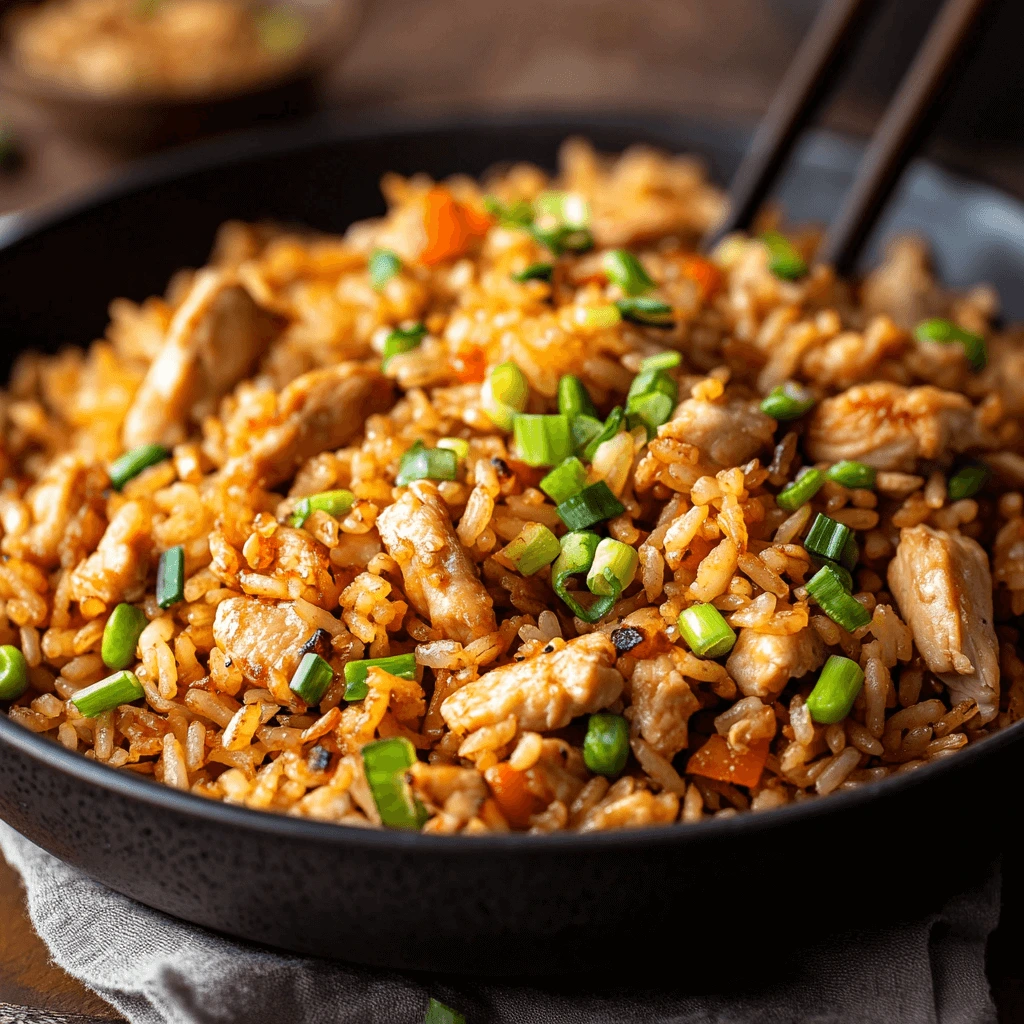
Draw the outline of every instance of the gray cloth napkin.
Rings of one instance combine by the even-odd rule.
[[[429,995],[464,1013],[469,1024],[977,1024],[995,1024],[996,1015],[984,969],[986,939],[998,922],[1000,899],[999,873],[930,916],[876,931],[832,936],[789,957],[773,947],[770,924],[756,941],[730,951],[738,978],[752,957],[777,959],[773,981],[694,995],[697,978],[682,955],[669,980],[642,978],[632,988],[609,981],[570,979],[525,984],[444,979],[340,965],[268,951],[190,926],[114,893],[42,851],[0,821],[0,851],[24,879],[32,921],[58,964],[116,1007],[133,1024],[422,1024]]]

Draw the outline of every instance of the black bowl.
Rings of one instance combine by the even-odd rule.
[[[109,886],[160,910],[229,934],[296,951],[392,967],[515,974],[575,970],[634,954],[650,968],[657,950],[674,958],[727,949],[741,962],[761,955],[790,923],[803,935],[845,921],[906,914],[951,892],[1002,847],[1006,825],[1004,794],[1018,789],[1024,722],[937,764],[865,788],[760,814],[673,828],[589,835],[438,837],[360,830],[266,814],[203,800],[74,755],[0,717],[0,815],[31,840]],[[725,179],[741,154],[746,134],[664,117],[485,117],[412,127],[317,122],[300,129],[209,146],[149,162],[103,193],[60,214],[0,226],[0,318],[5,366],[18,350],[86,343],[102,331],[108,299],[159,292],[174,269],[203,262],[216,227],[225,218],[279,217],[334,231],[383,209],[376,185],[383,171],[479,172],[496,162],[524,158],[551,166],[559,141],[576,132],[613,151],[636,141],[705,154],[716,177]],[[1024,208],[992,189],[955,180],[931,165],[913,167],[886,226],[924,228],[943,246],[945,278],[956,285],[983,277],[1002,285],[1009,311],[1024,312]],[[820,135],[803,147],[783,196],[793,217],[823,217],[833,210],[861,149],[854,143]],[[796,910],[767,911],[795,899]]]

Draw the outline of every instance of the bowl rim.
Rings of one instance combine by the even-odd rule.
[[[116,769],[66,749],[0,715],[0,749],[7,745],[32,760],[75,780],[120,797],[204,823],[283,839],[405,853],[446,853],[457,858],[484,852],[546,855],[561,850],[586,853],[644,847],[657,848],[704,842],[726,841],[733,836],[774,831],[822,816],[847,814],[922,786],[935,785],[983,759],[991,760],[1008,747],[1024,740],[1024,719],[961,750],[913,770],[823,798],[813,797],[764,812],[744,812],[724,819],[713,817],[694,823],[586,833],[564,831],[537,835],[515,832],[471,836],[430,834],[351,826],[275,813],[200,797],[128,771]],[[284,128],[247,132],[194,144],[140,160],[112,180],[42,209],[0,217],[0,256],[62,224],[122,198],[201,172],[266,156],[284,156],[307,148],[348,142],[507,127],[563,128],[566,135],[593,130],[629,129],[712,136],[734,142],[751,133],[738,122],[681,117],[668,112],[636,111],[594,112],[569,110],[420,112],[399,111],[349,117],[325,113]],[[994,185],[954,173],[932,160],[918,160],[954,187],[989,190],[1024,210],[1024,203]],[[809,138],[862,146],[854,135],[816,130]]]

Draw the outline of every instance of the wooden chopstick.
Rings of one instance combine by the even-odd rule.
[[[988,0],[946,0],[873,136],[843,205],[829,228],[817,254],[818,262],[834,265],[840,273],[849,272],[899,177],[925,132],[936,100],[950,75],[978,17]]]
[[[708,249],[730,232],[747,229],[782,167],[800,133],[810,120],[845,65],[868,14],[876,6],[877,0],[830,0],[819,13],[793,59],[734,176],[729,190],[729,211],[724,221],[713,228],[705,238],[703,248]]]

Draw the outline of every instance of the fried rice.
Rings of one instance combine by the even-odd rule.
[[[10,667],[23,654],[27,687],[5,705],[11,720],[86,757],[210,799],[350,825],[453,833],[583,831],[699,821],[846,791],[951,755],[1022,716],[1024,691],[1017,619],[1024,611],[1024,351],[1018,331],[996,329],[997,297],[986,287],[951,295],[936,284],[920,241],[899,240],[876,270],[855,285],[810,262],[815,234],[730,236],[706,259],[695,245],[725,206],[696,161],[637,148],[611,159],[570,140],[555,178],[524,164],[473,179],[384,178],[388,214],[335,237],[267,225],[224,224],[207,267],[175,275],[164,297],[113,301],[106,336],[88,347],[22,355],[0,400],[0,637]],[[556,462],[576,477],[568,492],[551,482]],[[111,669],[130,692],[110,698]],[[171,554],[185,563],[175,590]],[[123,660],[107,651],[128,636]],[[572,562],[572,536],[587,554]]]

